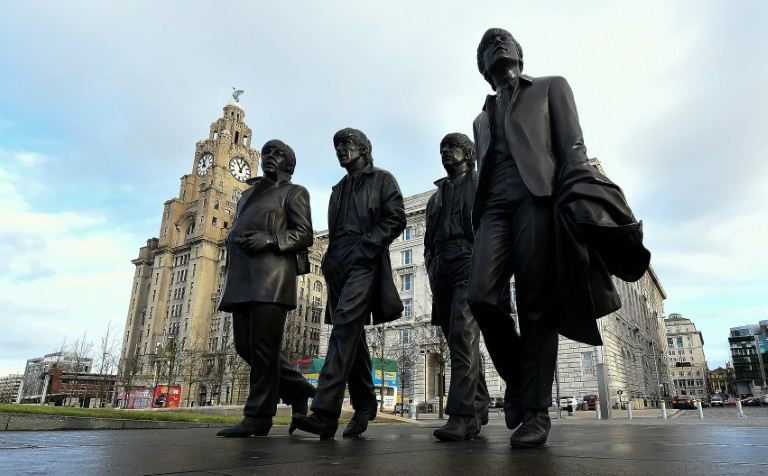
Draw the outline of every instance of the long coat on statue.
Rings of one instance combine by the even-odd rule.
[[[638,281],[649,268],[650,253],[642,244],[643,235],[642,224],[635,219],[620,188],[586,161],[568,161],[560,168],[555,193],[555,219],[558,302],[558,330],[561,335],[586,344],[601,345],[602,340],[595,320],[621,308],[621,301],[611,279],[612,275],[629,282]]]
[[[248,180],[252,187],[243,192],[238,202],[236,216],[226,240],[227,259],[226,272],[219,309],[230,313],[236,304],[254,302],[283,304],[290,309],[296,308],[297,274],[306,267],[306,249],[313,244],[313,232],[308,191],[304,187],[290,183],[290,175],[279,172],[277,183],[265,177],[258,177]],[[249,231],[261,231],[274,235],[276,249],[264,249],[253,255],[247,253],[234,241],[240,234]]]
[[[372,323],[377,324],[394,320],[400,317],[404,308],[393,279],[388,246],[405,228],[406,220],[402,194],[394,177],[386,171],[367,164],[354,184],[353,198],[361,230],[357,230],[361,235],[360,244],[362,253],[370,259],[379,258],[379,273],[376,279],[372,305]],[[329,240],[333,240],[337,232],[336,225],[341,203],[341,181],[333,187],[329,203],[328,221],[329,229]],[[325,323],[332,324],[330,305],[326,305]]]

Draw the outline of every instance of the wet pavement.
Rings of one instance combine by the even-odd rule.
[[[207,474],[230,475],[259,474],[410,474],[566,474],[570,475],[619,474],[685,475],[690,474],[747,475],[768,474],[768,420],[760,418],[721,418],[690,420],[681,417],[668,420],[598,421],[583,419],[555,421],[547,447],[533,450],[511,450],[508,443],[510,432],[497,421],[484,428],[480,439],[455,443],[438,443],[430,433],[443,422],[371,425],[364,439],[350,440],[340,438],[333,441],[321,441],[307,434],[287,435],[287,426],[274,426],[269,437],[241,439],[223,439],[214,437],[216,429],[112,430],[28,432],[0,432],[0,474]]]

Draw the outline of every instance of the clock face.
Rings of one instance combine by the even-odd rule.
[[[243,157],[234,157],[229,163],[229,169],[231,173],[237,180],[241,182],[245,182],[251,176],[251,172],[250,167]]]
[[[199,176],[204,176],[207,174],[208,170],[213,164],[213,155],[210,153],[204,153],[200,158],[197,165],[197,172]]]

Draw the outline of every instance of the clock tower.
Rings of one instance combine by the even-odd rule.
[[[182,386],[181,404],[189,405],[224,398],[232,385],[225,390],[219,387],[228,379],[215,370],[227,368],[219,361],[225,358],[224,349],[231,349],[231,315],[216,310],[226,261],[224,242],[235,216],[237,200],[248,185],[244,182],[258,173],[260,153],[251,147],[252,132],[245,122],[245,111],[237,101],[232,101],[223,108],[223,115],[211,124],[207,138],[196,143],[191,172],[182,177],[178,196],[165,202],[158,238],[150,238],[132,263],[136,266],[129,309],[123,339],[119,377],[125,388],[123,406],[129,404],[131,388],[157,389],[159,385]]]

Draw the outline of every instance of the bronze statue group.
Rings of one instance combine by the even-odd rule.
[[[551,427],[549,416],[559,334],[593,345],[602,344],[595,320],[622,306],[610,276],[637,281],[647,269],[651,254],[642,246],[642,227],[633,216],[620,189],[589,163],[570,86],[562,76],[533,78],[522,74],[523,50],[508,31],[494,28],[485,33],[477,49],[477,67],[494,90],[474,123],[474,143],[465,134],[451,133],[442,138],[439,151],[447,176],[435,182],[438,188],[427,204],[425,263],[433,295],[432,323],[443,330],[450,352],[451,377],[446,410],[448,422],[433,433],[441,442],[474,439],[488,420],[489,395],[481,369],[479,346],[481,333],[494,365],[506,384],[504,410],[514,449],[544,446]],[[308,270],[307,249],[313,242],[308,190],[290,181],[297,160],[292,149],[280,140],[269,140],[262,148],[262,176],[253,178],[238,202],[235,221],[227,238],[227,274],[219,309],[232,313],[236,352],[250,364],[250,387],[242,422],[217,432],[222,437],[266,436],[280,399],[292,406],[291,434],[297,429],[331,439],[335,436],[347,386],[354,413],[342,436],[359,437],[378,413],[365,326],[399,319],[404,309],[393,279],[388,247],[406,226],[403,198],[394,175],[373,165],[371,142],[362,131],[346,127],[332,137],[336,155],[346,174],[332,189],[328,212],[328,248],[321,265],[328,291],[326,322],[332,325],[325,362],[315,389],[280,354],[286,312],[296,307],[296,278]],[[519,332],[513,317],[509,283],[514,274]],[[307,399],[313,398],[308,416]]]

